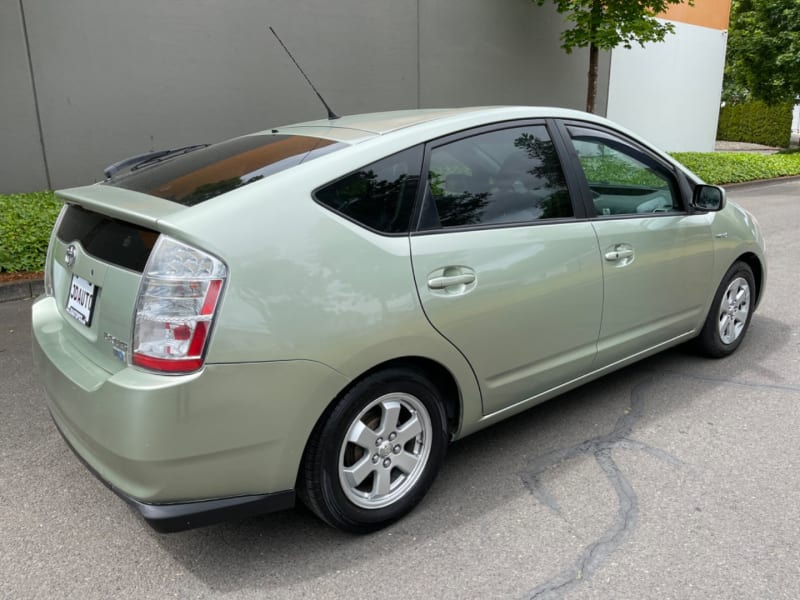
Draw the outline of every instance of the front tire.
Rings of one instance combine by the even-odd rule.
[[[745,262],[736,262],[730,268],[722,280],[716,293],[703,328],[697,339],[697,346],[702,353],[713,358],[719,358],[727,356],[734,352],[741,343],[748,329],[754,306],[756,289],[752,269]]]
[[[385,527],[411,511],[425,494],[435,478],[445,455],[448,436],[442,400],[438,388],[410,368],[391,368],[367,376],[344,394],[325,417],[316,426],[307,445],[298,484],[298,494],[305,504],[324,521],[343,530],[358,533],[366,533]]]

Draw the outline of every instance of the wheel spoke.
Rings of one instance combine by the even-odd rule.
[[[734,317],[736,321],[741,323],[743,324],[745,323],[747,318],[748,312],[746,309],[741,309],[737,310]]]
[[[728,317],[727,320],[723,336],[727,341],[732,341],[734,336],[734,324],[733,320]]]
[[[384,468],[380,468],[375,471],[372,493],[377,496],[383,496],[389,493],[391,481],[391,474],[390,469]]]
[[[722,316],[719,325],[719,336],[723,342],[727,343],[727,330],[730,319],[728,315],[726,314]]]
[[[381,435],[386,436],[388,433],[397,429],[399,419],[401,410],[401,403],[394,401],[387,401],[382,404],[383,414],[381,420],[379,431]]]
[[[397,442],[402,446],[406,444],[410,440],[418,436],[422,431],[422,426],[416,414],[412,414],[411,418],[403,424],[403,426],[397,430]]]
[[[347,441],[366,449],[369,454],[374,448],[377,437],[377,433],[372,430],[361,421],[356,421],[348,432]]]
[[[359,486],[369,475],[375,469],[375,465],[372,462],[369,454],[367,452],[360,461],[350,467],[344,467],[342,470],[350,486],[354,488]]]
[[[413,470],[419,462],[419,458],[418,456],[404,451],[395,457],[394,456],[393,464],[402,471],[407,474],[411,474]]]

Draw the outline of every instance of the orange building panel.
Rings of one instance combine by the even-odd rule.
[[[727,30],[729,25],[729,19],[731,7],[731,0],[695,0],[694,6],[690,6],[686,3],[671,6],[667,11],[658,16],[661,18],[719,30]]]

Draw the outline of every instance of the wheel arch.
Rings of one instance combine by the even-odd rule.
[[[436,387],[440,393],[443,400],[448,431],[452,440],[460,429],[463,412],[462,394],[455,378],[449,370],[442,364],[432,359],[420,356],[406,356],[390,359],[375,365],[351,380],[332,399],[318,418],[306,439],[297,474],[298,483],[303,471],[303,466],[309,445],[343,396],[363,379],[379,371],[391,368],[408,368],[420,370]]]
[[[443,400],[448,430],[452,437],[460,428],[463,409],[461,390],[453,374],[443,365],[439,362],[429,358],[420,356],[405,356],[390,359],[375,365],[354,378],[334,397],[318,420],[317,425],[325,419],[341,397],[362,380],[372,374],[390,368],[407,368],[420,371],[435,385]]]
[[[735,262],[743,262],[751,268],[754,277],[756,290],[755,291],[756,299],[755,297],[754,307],[757,307],[762,297],[764,278],[764,271],[762,263],[758,256],[751,252],[745,252],[737,258]]]
[[[418,503],[432,482],[444,456],[448,440],[446,436],[435,435],[427,445],[431,451],[433,469],[423,468],[411,488],[385,506],[376,506],[375,517],[366,515],[364,506],[351,505],[341,487],[334,481],[338,478],[331,473],[329,460],[336,458],[336,452],[331,450],[330,442],[342,443],[338,437],[343,416],[349,420],[356,414],[347,415],[353,404],[347,396],[357,386],[371,376],[377,385],[386,385],[379,375],[382,371],[393,370],[393,376],[397,382],[398,369],[405,369],[408,377],[419,387],[419,380],[422,376],[435,387],[442,400],[446,429],[452,439],[461,423],[461,396],[456,379],[444,365],[432,359],[419,356],[404,356],[387,360],[373,366],[348,382],[328,404],[317,420],[306,440],[294,486],[298,496],[308,508],[328,524],[350,531],[362,533],[373,531],[401,517]],[[441,416],[436,416],[436,424],[441,428]]]

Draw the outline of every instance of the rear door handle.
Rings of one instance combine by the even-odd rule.
[[[462,285],[466,285],[475,282],[475,273],[463,273],[458,275],[432,277],[428,279],[428,287],[432,289],[444,289],[451,286]]]

